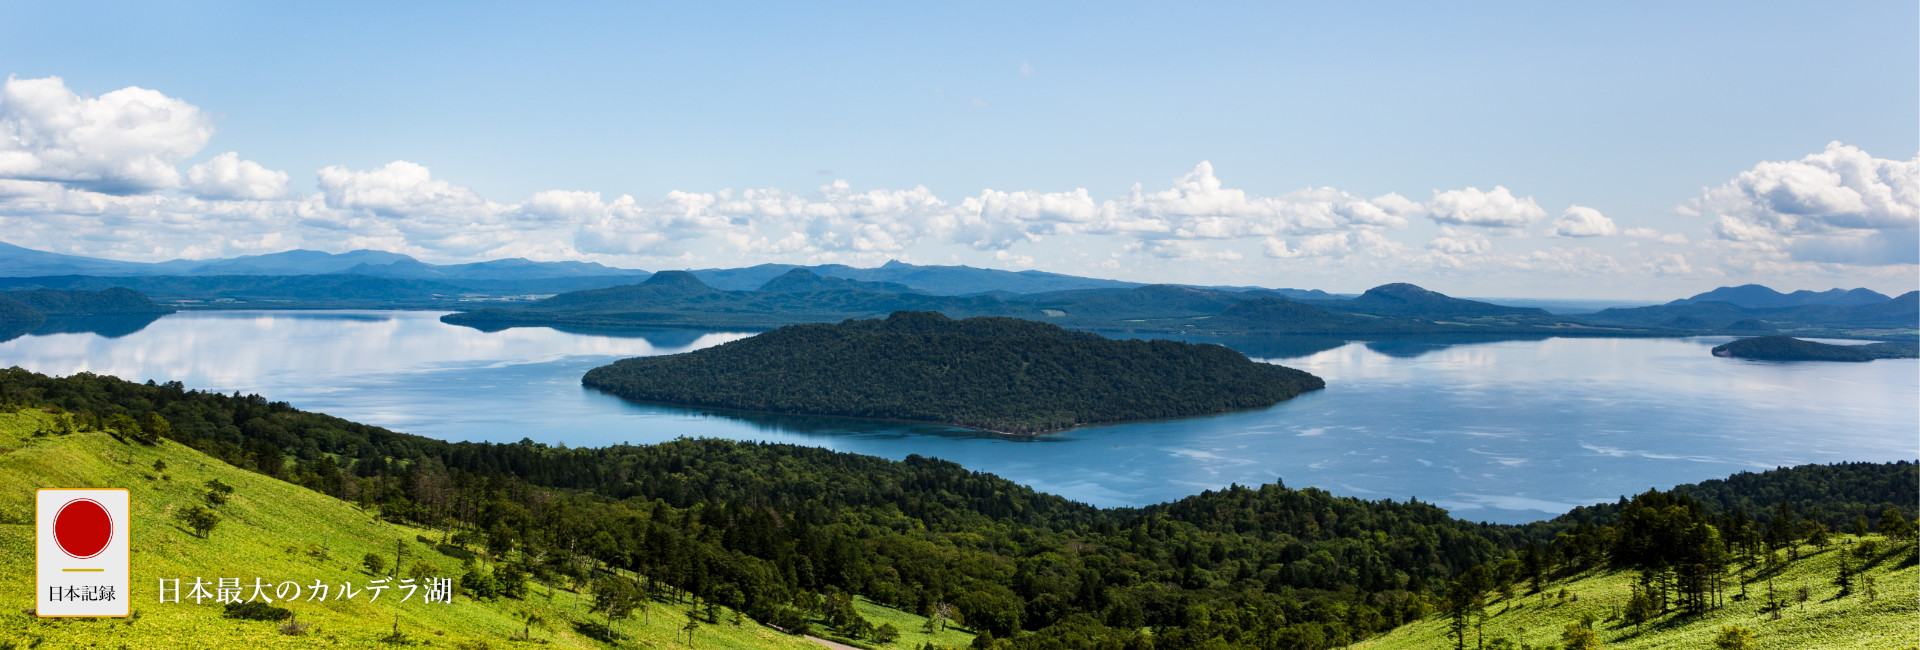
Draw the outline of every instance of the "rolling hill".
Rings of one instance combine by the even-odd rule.
[[[40,436],[55,416],[38,410],[0,411],[0,593],[7,593],[8,615],[0,618],[0,647],[255,648],[442,646],[462,648],[501,647],[530,631],[529,642],[555,648],[602,648],[603,617],[593,615],[594,596],[563,582],[551,590],[540,584],[520,598],[477,599],[458,595],[452,604],[394,603],[398,589],[376,602],[364,593],[354,600],[274,602],[291,609],[297,622],[310,626],[300,635],[285,634],[281,623],[231,619],[215,602],[160,602],[156,586],[161,579],[254,580],[367,584],[376,577],[360,561],[369,553],[392,560],[398,547],[408,565],[424,563],[440,576],[457,578],[467,571],[463,558],[474,557],[483,570],[495,565],[483,554],[444,541],[444,532],[391,523],[371,511],[311,490],[237,468],[176,442],[151,447],[127,444],[102,431]],[[18,613],[31,607],[34,576],[33,494],[39,487],[125,487],[131,491],[133,551],[132,619],[38,619]],[[724,611],[720,623],[701,626],[694,636],[699,648],[818,650],[816,645],[747,620],[737,626]],[[659,601],[645,616],[616,622],[621,647],[683,645],[687,605]],[[172,516],[182,509],[204,504],[210,480],[234,487],[230,500],[214,508],[221,520],[205,538],[196,535]]]
[[[1606,650],[1665,650],[1712,649],[1725,626],[1739,627],[1750,632],[1754,650],[1817,648],[1824,650],[1912,650],[1916,647],[1914,603],[1920,598],[1920,568],[1916,568],[1912,543],[1891,543],[1882,535],[1836,535],[1827,547],[1796,543],[1798,560],[1784,560],[1776,569],[1762,563],[1737,565],[1722,606],[1700,616],[1667,611],[1637,626],[1623,618],[1638,576],[1632,571],[1595,570],[1547,582],[1539,593],[1529,594],[1524,588],[1509,596],[1497,594],[1487,598],[1484,621],[1469,629],[1465,647],[1508,648],[1560,648],[1565,627],[1591,619],[1595,640]],[[1454,648],[1446,617],[1436,616],[1351,645],[1354,650],[1427,650]],[[1856,553],[1869,542],[1881,550],[1845,560],[1858,572],[1850,578],[1859,586],[1871,578],[1876,593],[1870,599],[1863,585],[1844,595],[1834,582],[1841,572],[1842,556]],[[1767,609],[1769,588],[1783,604],[1776,619]]]

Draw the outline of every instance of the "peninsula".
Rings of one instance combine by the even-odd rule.
[[[1803,340],[1787,336],[1776,335],[1741,339],[1712,348],[1714,356],[1779,361],[1848,361],[1859,362],[1890,358],[1916,358],[1917,349],[1913,343],[1887,342],[1858,345],[1837,345]]]

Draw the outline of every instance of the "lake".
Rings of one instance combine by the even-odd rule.
[[[633,404],[579,386],[584,371],[623,357],[684,352],[750,336],[740,332],[676,331],[616,335],[524,328],[488,333],[438,322],[438,312],[238,311],[175,313],[143,326],[64,326],[0,343],[0,364],[60,375],[86,371],[137,380],[180,381],[190,388],[256,393],[306,409],[441,439],[485,441],[531,440],[580,446],[658,442],[685,436],[786,442],[898,459],[913,454],[947,459],[1050,492],[1101,506],[1144,505],[1221,487],[1275,482],[1367,498],[1419,498],[1471,519],[1520,524],[1627,494],[1777,466],[1844,461],[1887,461],[1920,457],[1920,361],[1778,363],[1715,358],[1707,350],[1729,338],[1355,341],[1277,337],[1218,341],[1259,359],[1299,368],[1327,379],[1327,388],[1269,408],[1207,417],[1090,427],[1028,439],[1009,439],[951,427],[829,418],[756,415]]]

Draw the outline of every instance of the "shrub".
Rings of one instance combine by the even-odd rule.
[[[204,498],[210,505],[217,506],[226,504],[234,492],[234,488],[216,479],[207,482],[206,485],[209,489]]]
[[[1562,640],[1566,650],[1600,650],[1601,646],[1596,635],[1592,629],[1579,623],[1568,623],[1562,631]]]
[[[439,570],[437,566],[422,560],[415,560],[407,570],[407,577],[417,580],[423,580],[439,576]]]
[[[290,610],[259,602],[227,603],[223,616],[234,619],[262,621],[281,621],[290,619],[293,615]]]
[[[1755,636],[1751,630],[1737,626],[1723,626],[1713,642],[1717,650],[1752,650],[1755,646]]]
[[[196,504],[179,510],[175,516],[194,532],[198,537],[206,538],[220,521],[220,516],[215,512],[207,507]]]
[[[373,552],[369,552],[363,556],[361,564],[373,575],[380,575],[387,569],[386,561],[382,555]]]
[[[476,599],[493,599],[500,595],[500,587],[491,575],[480,571],[477,567],[468,571],[459,579],[462,590]]]

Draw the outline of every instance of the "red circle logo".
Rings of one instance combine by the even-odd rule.
[[[89,559],[101,553],[113,539],[113,521],[105,507],[92,499],[80,498],[64,504],[54,517],[53,536],[57,544],[64,553],[77,559]]]

